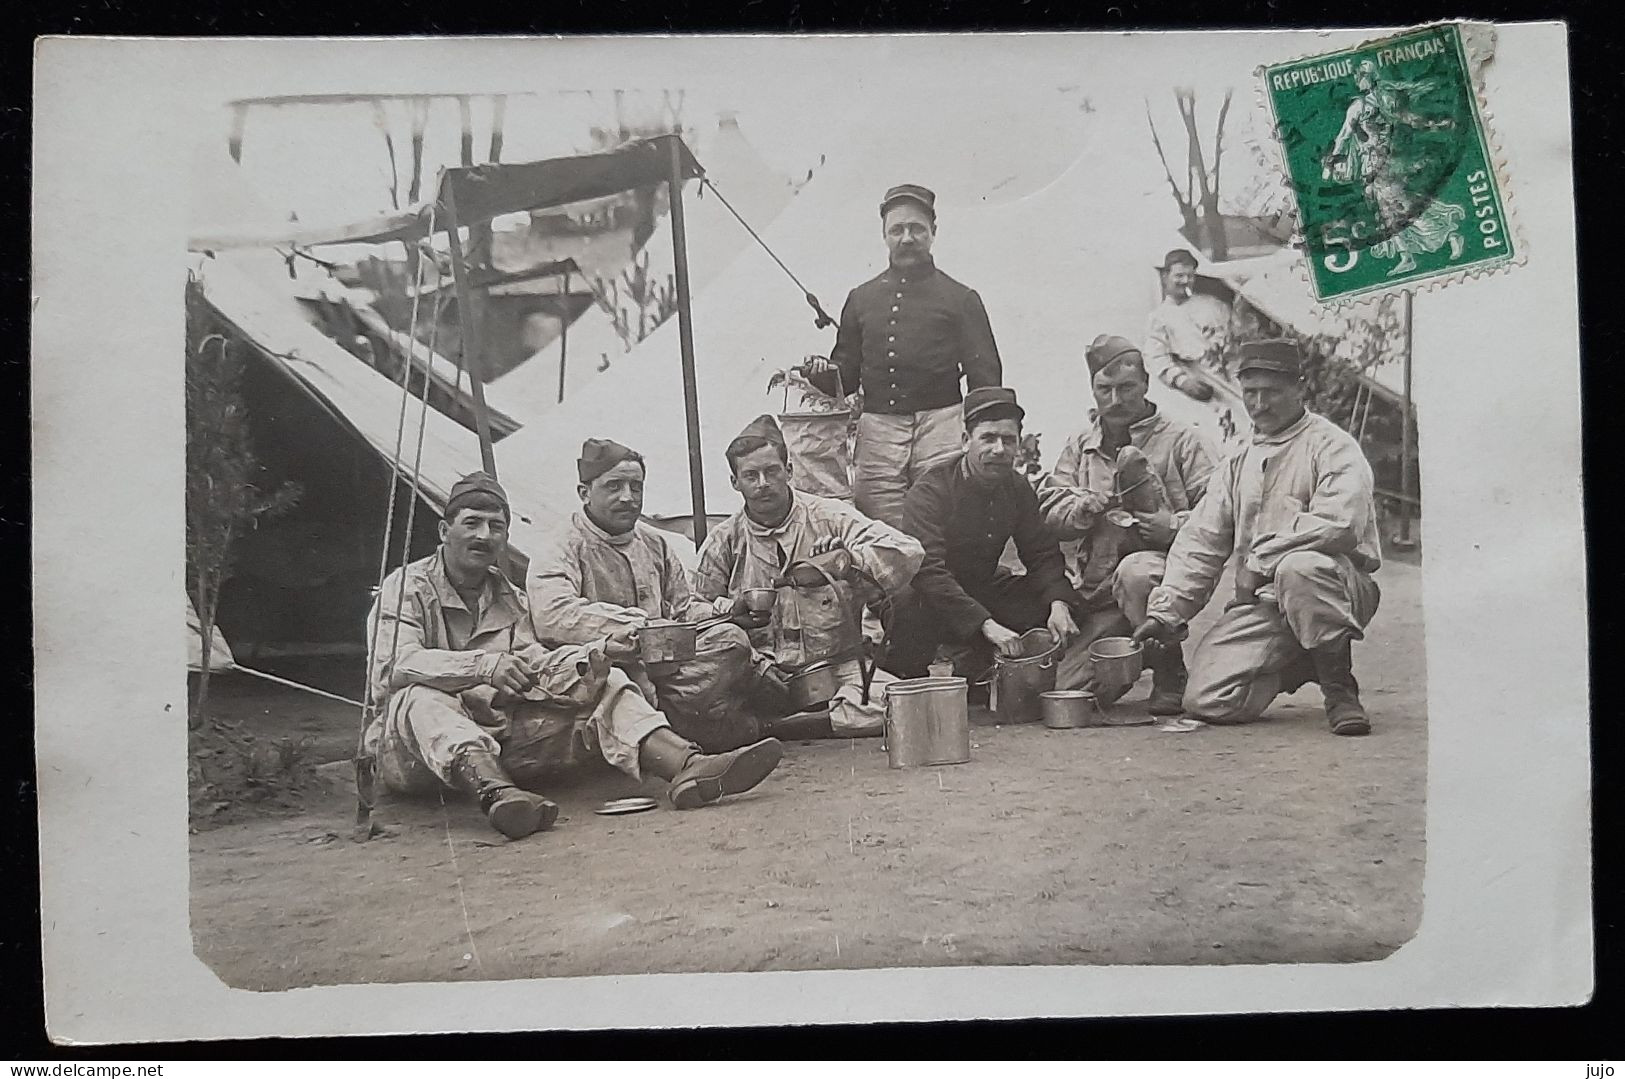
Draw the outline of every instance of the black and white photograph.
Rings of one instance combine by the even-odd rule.
[[[143,356],[173,393],[144,420],[168,518],[136,543],[159,569],[134,579],[164,713],[140,708],[164,808],[159,829],[197,976],[231,998],[232,1029],[316,1033],[249,1016],[293,990],[704,975],[1097,968],[1091,990],[1043,1010],[1002,1011],[965,980],[933,1011],[931,981],[872,1018],[1089,1013],[1119,977],[1181,973],[1225,1011],[1224,969],[1328,978],[1368,1006],[1403,1005],[1421,942],[1462,900],[1448,874],[1481,861],[1491,839],[1450,801],[1475,796],[1457,741],[1510,739],[1501,713],[1468,715],[1509,677],[1497,655],[1561,651],[1547,728],[1552,759],[1585,764],[1584,563],[1578,499],[1578,344],[1561,26],[1473,26],[1470,81],[1451,105],[1437,87],[1327,62],[1321,185],[1295,188],[1284,163],[1303,135],[1273,122],[1260,71],[1392,36],[1386,31],[252,43],[257,64],[201,63],[185,75],[186,119],[140,162],[169,191],[162,248],[147,249]],[[1404,194],[1393,175],[1412,131],[1479,131],[1518,257],[1472,271],[1473,212]],[[1389,231],[1341,243],[1439,275],[1323,302],[1310,285],[1306,220],[1364,196]],[[1529,637],[1461,654],[1475,632],[1522,637],[1501,611],[1519,544],[1471,515],[1534,497],[1554,527],[1540,603],[1523,607]],[[1579,881],[1581,901],[1507,902],[1580,920],[1530,942],[1589,971],[1583,816],[1525,805],[1554,860]],[[1519,379],[1534,310],[1544,313],[1546,399],[1520,419],[1495,386]],[[587,1026],[717,1021],[670,997],[622,1012],[603,988]],[[42,683],[42,831],[54,760],[70,776],[80,760],[45,735]],[[766,1022],[819,1013],[764,999],[812,991],[762,981]],[[866,982],[816,982],[849,1020]],[[1534,466],[1572,467],[1571,481],[1530,494]],[[1556,876],[1523,863],[1511,883],[1555,893]],[[37,255],[41,296],[74,286]],[[35,376],[73,336],[46,341],[36,336]],[[1169,1007],[1148,981],[1122,1009]],[[1494,465],[1521,437],[1525,472]],[[1298,1007],[1285,988],[1253,1008]]]

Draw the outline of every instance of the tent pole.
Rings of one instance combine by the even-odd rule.
[[[667,181],[674,250],[675,277],[687,434],[693,520],[694,541],[697,546],[704,540],[708,530],[705,504],[695,366],[686,242],[686,231],[682,195],[682,140],[673,134],[669,141],[670,158]]]
[[[447,218],[446,227],[460,316],[462,343],[462,365],[468,376],[483,467],[486,473],[496,479],[497,473],[480,367],[481,353],[478,322],[459,235],[459,223],[453,183],[448,179],[444,186]]]
[[[558,403],[563,403],[565,396],[568,329],[570,321],[569,303],[570,287],[570,270],[565,269],[562,281],[560,304],[562,315],[560,334],[560,354],[558,396]]]
[[[1404,293],[1405,307],[1405,345],[1403,373],[1403,395],[1401,469],[1401,491],[1406,500],[1401,512],[1399,540],[1401,545],[1408,547],[1411,543],[1410,531],[1412,498],[1411,479],[1412,395],[1413,301],[1414,294],[1408,290]]]

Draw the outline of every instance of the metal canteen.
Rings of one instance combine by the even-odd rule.
[[[992,679],[991,703],[994,712],[1001,724],[1016,724],[1036,722],[1041,719],[1040,694],[1054,689],[1059,648],[1053,636],[1046,629],[1038,628],[1021,635],[1022,656],[1018,657],[996,656]]]
[[[888,685],[884,733],[888,767],[895,769],[965,763],[970,760],[971,748],[967,701],[968,686],[965,679],[956,677],[936,677],[899,680]]]

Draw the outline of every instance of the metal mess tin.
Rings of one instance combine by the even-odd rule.
[[[1040,694],[1043,724],[1048,729],[1073,729],[1104,725],[1104,714],[1094,693],[1089,690],[1052,690]]]

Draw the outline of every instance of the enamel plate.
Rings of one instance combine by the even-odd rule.
[[[641,812],[657,808],[658,803],[655,799],[646,797],[630,797],[608,801],[593,812],[602,815],[617,815]]]

